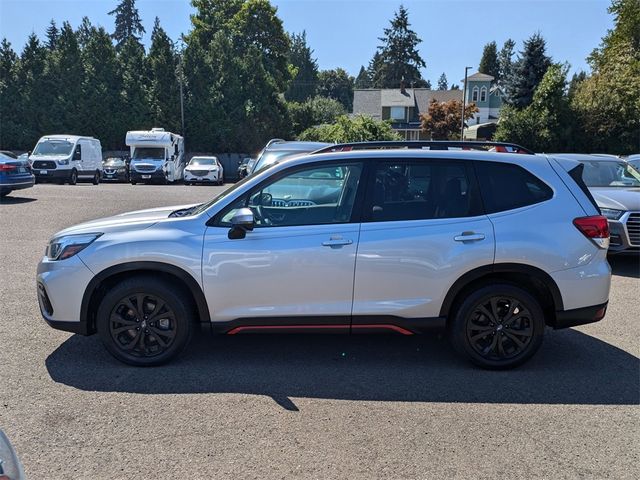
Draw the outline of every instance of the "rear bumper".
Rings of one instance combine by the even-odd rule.
[[[33,187],[35,180],[34,176],[32,175],[26,178],[21,178],[10,181],[8,181],[5,179],[0,180],[0,190],[5,191],[10,191],[24,189],[28,188]]]
[[[556,312],[556,316],[555,321],[552,326],[556,329],[561,329],[581,325],[597,322],[605,316],[608,304],[607,302],[601,304],[570,310],[560,311]]]

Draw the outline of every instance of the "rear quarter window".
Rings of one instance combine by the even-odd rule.
[[[547,184],[525,169],[517,165],[507,163],[491,162],[482,162],[478,161],[475,165],[483,201],[486,213],[493,213],[510,210],[542,202],[553,197],[553,191]]]

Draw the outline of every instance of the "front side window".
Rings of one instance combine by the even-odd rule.
[[[468,170],[464,162],[385,162],[377,165],[373,185],[370,191],[367,212],[367,220],[377,222],[468,217],[476,214],[467,173]]]
[[[299,169],[270,183],[264,184],[239,198],[219,215],[218,226],[231,226],[231,220],[236,211],[241,208],[250,208],[254,214],[256,228],[262,227],[315,225],[350,222],[362,170],[362,164],[336,165]]]
[[[501,212],[542,202],[552,198],[553,190],[541,180],[520,166],[508,163],[490,162],[479,161],[475,164],[486,213]]]

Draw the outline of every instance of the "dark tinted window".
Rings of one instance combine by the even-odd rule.
[[[553,196],[553,192],[545,183],[523,168],[513,164],[480,161],[475,164],[486,212],[491,213],[509,210],[541,202],[549,199]]]
[[[464,217],[474,215],[472,197],[465,163],[401,162],[385,162],[377,165],[373,184],[370,190],[368,203],[371,209],[368,216],[370,221],[393,221]]]

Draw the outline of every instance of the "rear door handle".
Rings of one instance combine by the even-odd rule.
[[[463,232],[462,234],[454,237],[454,240],[460,242],[475,241],[479,241],[485,239],[485,235],[481,233],[469,232]]]
[[[349,245],[353,244],[352,240],[339,238],[332,238],[332,239],[322,242],[322,246],[333,247]]]

